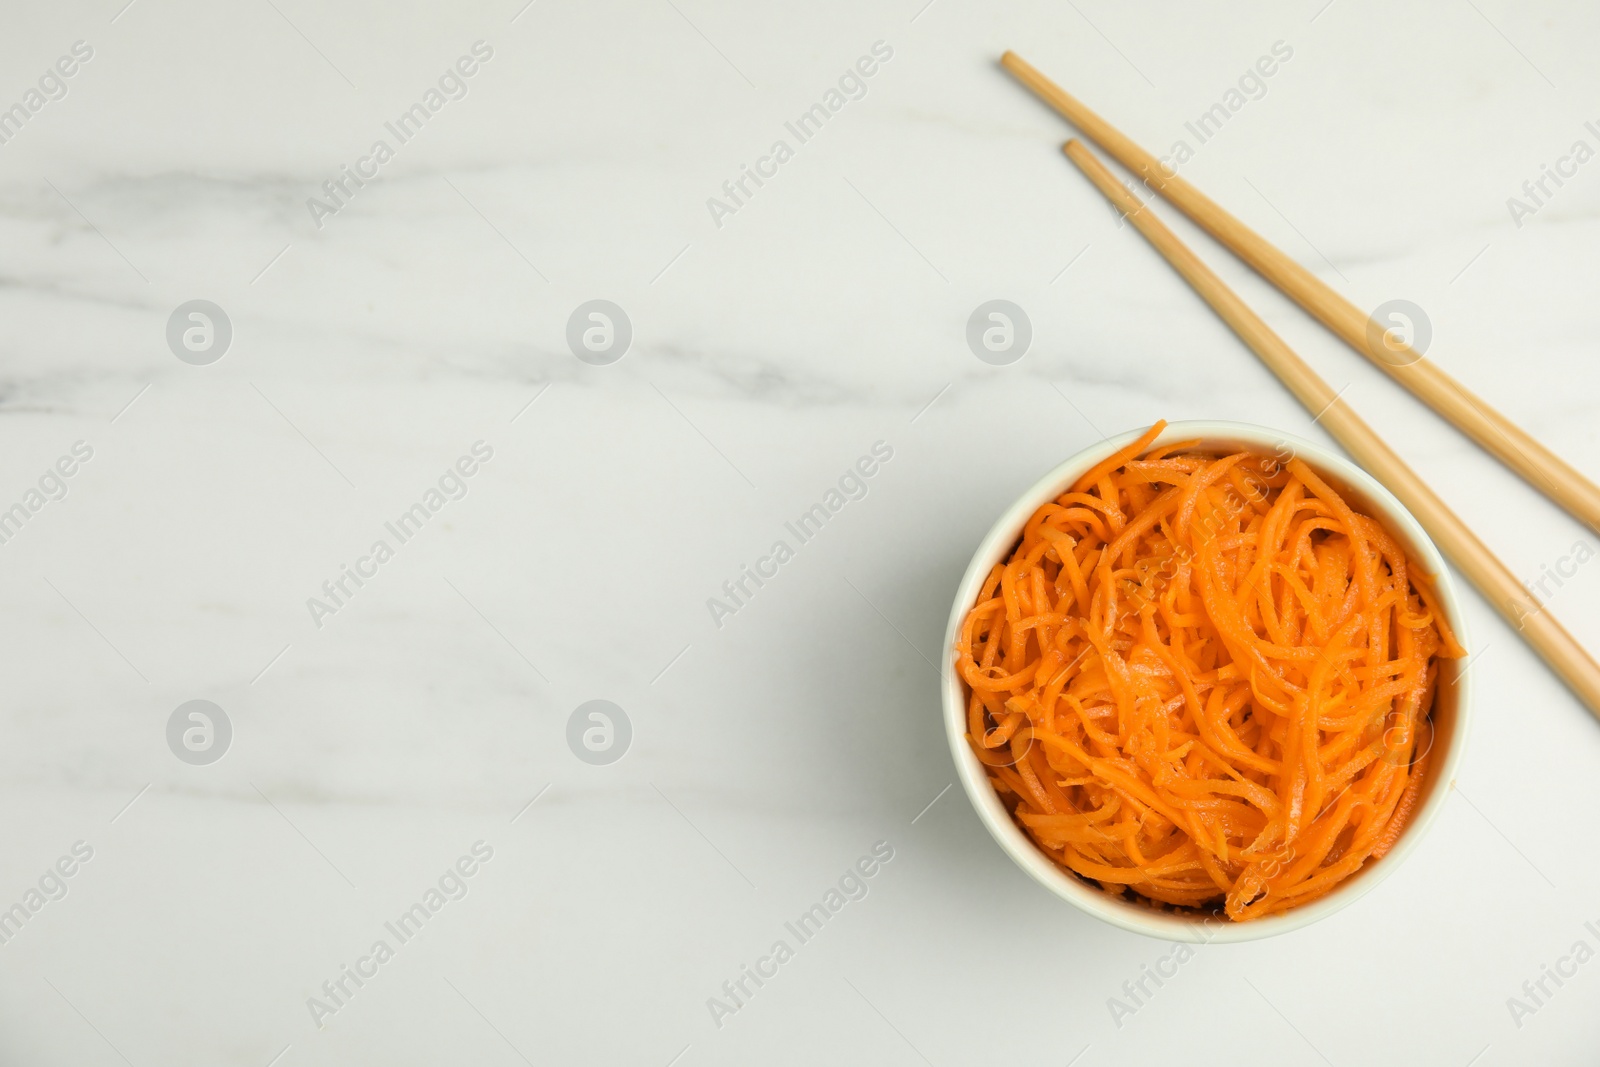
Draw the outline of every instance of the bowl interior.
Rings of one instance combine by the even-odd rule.
[[[979,816],[1006,853],[1031,876],[1060,897],[1113,925],[1172,942],[1236,942],[1263,938],[1305,926],[1352,902],[1395,869],[1418,843],[1441,807],[1457,770],[1465,740],[1468,708],[1466,675],[1448,662],[1441,668],[1432,715],[1434,739],[1415,811],[1396,844],[1382,860],[1368,863],[1323,898],[1287,911],[1240,924],[1214,917],[1158,910],[1156,906],[1114,898],[1056,866],[1012,820],[966,741],[966,698],[952,652],[960,626],[990,568],[1010,555],[1028,518],[1044,503],[1065,491],[1082,473],[1140,436],[1136,429],[1080,452],[1048,473],[1004,513],[983,540],[959,586],[946,633],[943,701],[947,734],[960,779]],[[1314,443],[1266,428],[1242,423],[1193,421],[1170,424],[1156,440],[1156,444],[1198,440],[1200,448],[1223,453],[1244,449],[1269,454],[1291,454],[1305,461],[1355,508],[1380,521],[1404,547],[1412,564],[1430,578],[1442,611],[1463,647],[1470,647],[1452,578],[1437,548],[1408,511],[1379,483],[1346,459]]]

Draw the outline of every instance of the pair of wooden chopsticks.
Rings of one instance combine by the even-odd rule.
[[[1074,139],[1065,145],[1065,153],[1305,406],[1358,463],[1381,481],[1410,511],[1449,558],[1598,718],[1600,714],[1600,666],[1464,523],[1300,357],[1082,144]],[[1008,50],[1000,64],[1095,143],[1345,341],[1591,529],[1600,530],[1600,488],[1408,346],[1387,336],[1388,351],[1380,353],[1373,344],[1372,320],[1341,295],[1189,184],[1018,56]]]

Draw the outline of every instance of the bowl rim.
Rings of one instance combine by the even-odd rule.
[[[985,576],[1012,550],[1028,518],[1044,503],[1065,491],[1081,474],[1135,440],[1149,428],[1141,427],[1107,438],[1072,455],[1047,472],[1005,509],[981,540],[955,592],[943,647],[942,703],[947,738],[958,775],[968,799],[992,837],[1021,869],[1057,896],[1093,916],[1125,930],[1171,942],[1200,943],[1237,943],[1271,937],[1308,926],[1356,901],[1399,867],[1431,828],[1448,797],[1461,762],[1471,724],[1469,671],[1455,677],[1455,719],[1448,747],[1438,758],[1435,784],[1388,853],[1379,862],[1367,864],[1328,894],[1301,907],[1242,923],[1159,912],[1134,903],[1114,899],[1056,866],[1013,822],[966,742],[966,702],[954,652],[959,630]],[[1436,545],[1406,508],[1383,485],[1349,459],[1302,437],[1255,424],[1216,420],[1188,420],[1168,424],[1150,446],[1199,438],[1203,442],[1234,443],[1257,451],[1288,447],[1315,469],[1365,496],[1386,528],[1400,539],[1411,559],[1430,575],[1438,602],[1463,648],[1472,647],[1453,577]]]

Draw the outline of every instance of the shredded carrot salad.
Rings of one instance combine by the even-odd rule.
[[[1203,453],[1194,441],[1148,448],[1166,425],[1160,422],[1032,515],[1010,560],[992,569],[961,629],[955,651],[968,692],[968,740],[1017,822],[1052,860],[1110,893],[1249,920],[1312,901],[1391,848],[1411,814],[1427,765],[1439,660],[1463,655],[1423,575],[1385,527],[1352,507],[1296,456]]]

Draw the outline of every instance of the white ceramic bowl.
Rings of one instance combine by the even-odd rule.
[[[1163,940],[1197,943],[1241,942],[1273,936],[1311,924],[1354,901],[1395,870],[1416,847],[1441,810],[1461,759],[1468,727],[1468,679],[1453,670],[1442,671],[1433,710],[1434,742],[1420,800],[1399,840],[1381,860],[1369,863],[1323,898],[1285,912],[1241,923],[1191,917],[1113,898],[1055,865],[1016,825],[994,791],[982,766],[966,742],[966,699],[954,652],[960,627],[991,567],[1011,555],[1027,520],[1039,506],[1064,492],[1081,474],[1140,436],[1141,429],[1110,438],[1073,456],[1050,471],[1001,515],[979,546],[956,591],[944,643],[946,663],[942,695],[946,733],[960,780],[978,815],[1007,855],[1040,884],[1080,909],[1121,928]],[[1433,576],[1439,604],[1462,646],[1470,647],[1454,582],[1438,550],[1412,515],[1376,480],[1346,459],[1308,441],[1259,426],[1231,422],[1191,421],[1169,424],[1155,443],[1200,439],[1201,447],[1221,452],[1243,448],[1270,454],[1286,447],[1313,468],[1356,507],[1377,519],[1403,544],[1411,560]]]

